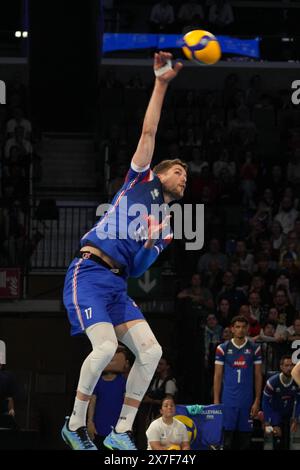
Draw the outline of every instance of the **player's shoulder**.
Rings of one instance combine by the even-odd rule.
[[[156,176],[153,172],[149,164],[143,167],[141,167],[135,164],[133,160],[132,160],[130,164],[130,167],[128,171],[125,179],[125,183],[130,183],[133,181],[136,183],[147,182],[152,181]]]
[[[248,338],[246,343],[244,347],[253,351],[253,353],[257,353],[257,352],[261,351],[261,347],[260,344],[256,343],[250,339]]]
[[[270,377],[269,376],[268,383],[272,385],[279,383],[280,383],[280,373],[278,372],[274,374]]]
[[[217,353],[222,354],[224,355],[227,351],[230,345],[231,341],[229,340],[226,341],[222,343],[217,346],[216,351]]]

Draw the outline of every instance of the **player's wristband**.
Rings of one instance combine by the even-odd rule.
[[[166,64],[162,67],[154,71],[156,77],[159,77],[168,71],[172,69],[172,63],[170,59],[169,58],[166,62]]]

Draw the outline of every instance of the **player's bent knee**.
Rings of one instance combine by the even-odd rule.
[[[154,343],[148,348],[143,351],[140,352],[136,359],[139,363],[145,367],[146,367],[150,374],[153,373],[156,368],[159,361],[162,355],[162,349],[159,343]]]
[[[117,349],[118,345],[117,343],[109,340],[107,340],[102,343],[94,347],[90,355],[90,366],[92,374],[98,374],[100,369],[101,371],[112,359]]]

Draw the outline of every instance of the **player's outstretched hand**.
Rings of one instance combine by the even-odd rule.
[[[157,80],[167,83],[174,79],[183,66],[182,62],[176,62],[173,68],[172,65],[172,54],[167,52],[160,51],[159,53],[155,53],[154,58],[154,71]]]

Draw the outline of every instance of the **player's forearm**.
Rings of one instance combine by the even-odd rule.
[[[255,402],[260,403],[261,394],[262,390],[262,376],[261,367],[259,367],[255,372]]]
[[[150,164],[153,156],[156,133],[160,118],[164,97],[168,86],[167,82],[162,82],[156,79],[155,85],[145,116],[143,124],[142,132],[137,149],[133,157],[134,164],[142,168]]]
[[[168,86],[168,82],[159,81],[156,77],[154,88],[147,108],[143,123],[142,134],[146,134],[155,135],[156,133],[161,114],[162,107],[164,99]]]
[[[214,379],[214,404],[218,404],[220,403],[221,387],[221,378],[215,376]]]

